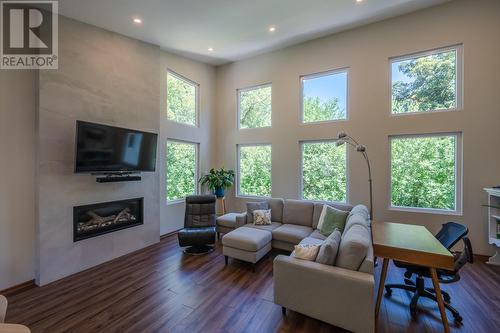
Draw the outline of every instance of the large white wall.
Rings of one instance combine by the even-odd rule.
[[[276,197],[299,198],[299,167],[300,155],[299,140],[334,138],[343,129],[367,146],[372,165],[374,185],[374,217],[380,221],[395,221],[424,224],[435,233],[443,222],[453,220],[468,224],[474,250],[480,254],[490,254],[493,250],[487,243],[486,218],[484,187],[500,184],[500,155],[498,148],[500,141],[500,107],[498,90],[500,86],[500,19],[500,2],[493,0],[459,0],[450,3],[330,36],[223,66],[217,69],[217,130],[220,134],[217,139],[218,165],[236,169],[236,145],[242,143],[272,143],[272,195]],[[437,132],[463,132],[463,216],[451,216],[423,213],[409,213],[389,209],[389,135]],[[463,43],[464,61],[464,106],[462,111],[400,116],[390,116],[389,57]],[[350,67],[349,94],[349,120],[344,122],[299,125],[300,95],[299,76],[344,67]],[[272,97],[273,121],[272,128],[239,131],[236,127],[237,120],[236,89],[272,81],[273,92]],[[349,203],[368,203],[367,171],[362,156],[351,150],[349,156]],[[234,197],[234,190],[228,201],[232,210],[243,210],[246,199]]]
[[[160,172],[161,188],[160,192],[161,204],[161,235],[166,234],[183,228],[185,204],[181,202],[167,203],[166,196],[166,139],[173,139],[187,141],[199,144],[199,171],[200,175],[207,172],[215,162],[215,140],[214,136],[215,130],[215,100],[216,72],[215,67],[162,51],[161,60],[161,80],[160,85],[161,89],[160,136]],[[166,94],[167,90],[166,83],[168,69],[185,77],[199,85],[199,123],[197,127],[189,126],[167,120],[167,102]]]
[[[0,70],[0,290],[22,282],[33,280],[35,259],[34,246],[35,222],[34,218],[35,204],[35,100],[36,94],[35,79],[36,73],[32,71],[12,71]]]

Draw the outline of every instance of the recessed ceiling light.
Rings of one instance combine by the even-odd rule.
[[[209,52],[213,52],[215,50],[211,47],[209,47],[208,50]]]
[[[272,26],[271,27],[270,26],[268,30],[270,31],[268,32],[273,32],[277,29],[273,26]]]
[[[142,23],[142,20],[139,18],[133,18],[133,22],[138,24]]]
[[[360,3],[364,0],[356,0],[357,3]]]

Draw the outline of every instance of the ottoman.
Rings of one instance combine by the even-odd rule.
[[[240,227],[223,236],[222,240],[223,248],[223,253],[225,257],[225,262],[227,266],[229,257],[252,263],[253,265],[253,269],[255,272],[255,263],[271,250],[272,233],[268,231],[246,227]]]

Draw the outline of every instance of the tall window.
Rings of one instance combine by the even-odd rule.
[[[198,103],[198,93],[199,85],[174,73],[169,71],[167,74],[167,119],[184,124],[195,126],[197,125]]]
[[[334,141],[326,141],[322,142],[301,142],[302,158],[302,198],[308,200],[328,201],[347,202],[347,149],[345,144],[341,146],[337,147]]]
[[[271,188],[272,184],[271,179],[272,164],[271,160],[272,156],[272,150],[271,145],[238,145],[238,173],[237,177],[238,183],[238,195],[244,196],[271,197]]]
[[[302,120],[304,123],[328,121],[341,120],[347,119],[347,90],[348,74],[347,70],[339,70],[330,72],[316,74],[305,76],[301,78],[302,90]]]
[[[440,110],[451,110],[461,108],[461,85],[462,83],[461,72],[462,55],[460,46],[431,51],[414,55],[395,58],[391,59],[392,97],[392,113],[395,114],[424,112]]]
[[[459,212],[461,208],[461,136],[458,132],[453,134],[420,135],[412,136],[391,136],[391,206],[396,207],[439,210],[453,212]]]
[[[238,98],[239,128],[252,128],[267,127],[271,126],[272,120],[272,89],[271,84],[238,90]]]
[[[197,184],[198,172],[198,145],[199,144],[172,140],[167,140],[167,158],[166,183],[167,201],[175,201],[182,200],[189,195],[197,194],[198,190]]]

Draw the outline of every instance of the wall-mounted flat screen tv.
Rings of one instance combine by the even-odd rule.
[[[77,121],[76,126],[76,146],[75,169],[75,173],[117,173],[140,172],[151,172],[155,171],[156,162],[157,140],[157,134],[87,122],[81,121]]]

